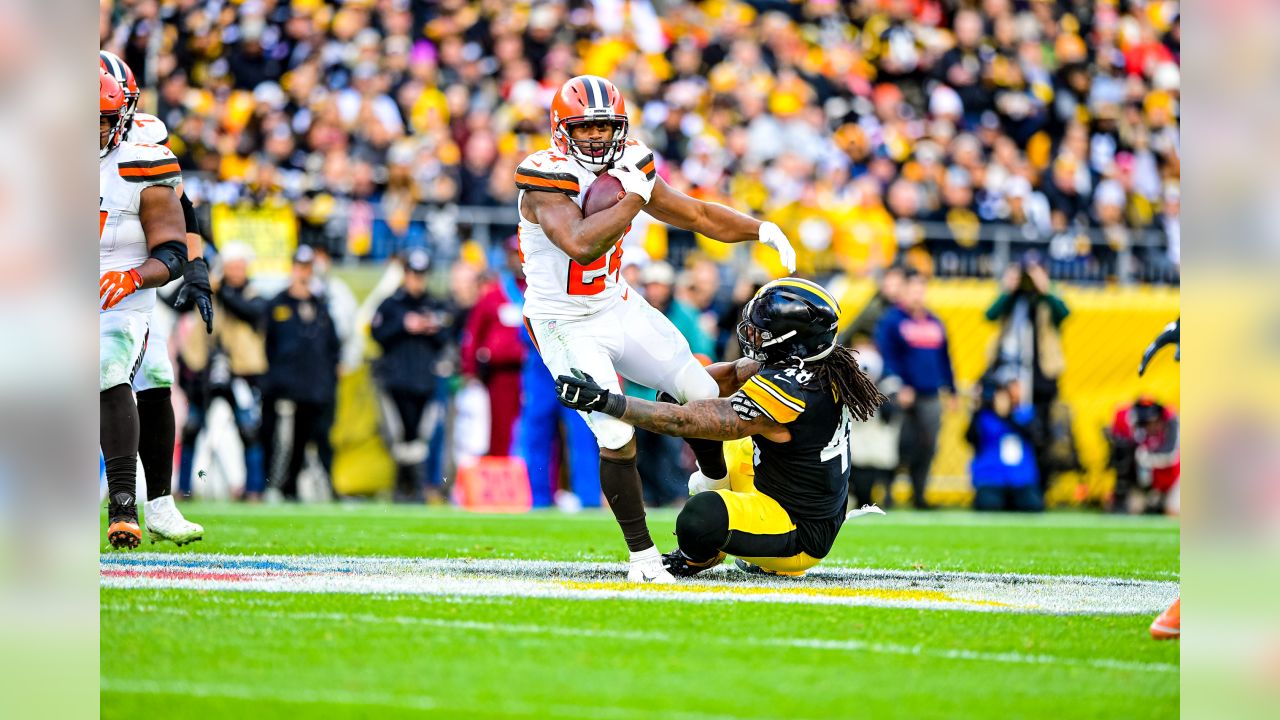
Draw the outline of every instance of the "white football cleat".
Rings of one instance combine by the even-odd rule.
[[[882,516],[886,515],[884,510],[873,504],[869,505],[863,505],[859,510],[850,510],[846,515],[846,521],[852,520],[856,518],[872,514],[877,514]]]
[[[171,495],[167,495],[146,502],[144,506],[145,525],[153,543],[160,541],[170,541],[180,546],[202,539],[203,529],[201,525],[188,521],[178,510]]]
[[[664,566],[661,555],[655,546],[643,551],[631,553],[628,575],[628,582],[648,584],[667,583],[675,583],[676,579]]]
[[[722,479],[716,480],[706,477],[699,469],[691,474],[688,482],[689,494],[692,496],[704,492],[726,489],[730,489],[730,480],[728,474]]]

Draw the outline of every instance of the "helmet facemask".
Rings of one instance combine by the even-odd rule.
[[[563,142],[564,152],[574,159],[585,168],[593,172],[600,172],[621,158],[624,151],[630,123],[625,116],[618,116],[608,112],[597,117],[579,116],[561,120],[555,132]],[[576,125],[596,122],[607,121],[613,126],[613,135],[603,140],[577,140],[572,137],[571,130]]]
[[[743,355],[748,358],[767,365],[775,365],[784,364],[787,358],[780,355],[776,347],[772,353],[768,348],[788,339],[794,332],[775,338],[772,332],[756,324],[751,317],[751,312],[755,303],[755,297],[743,309],[742,318],[737,327],[738,338]]]
[[[103,117],[109,121],[110,128],[106,143],[103,146],[100,139],[100,158],[104,157],[108,154],[124,140],[124,111],[122,109],[115,111],[100,111],[100,122]]]

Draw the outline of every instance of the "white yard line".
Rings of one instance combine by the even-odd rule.
[[[409,594],[443,596],[525,597],[584,600],[620,599],[707,602],[799,603],[1050,614],[1153,613],[1162,610],[1178,595],[1178,583],[1078,576],[880,570],[860,568],[819,567],[802,579],[750,576],[726,566],[674,585],[639,586],[623,583],[623,566],[609,563],[502,560],[428,559],[325,556],[257,556],[139,553],[102,555],[100,560],[101,586],[111,588],[175,588],[296,593]]]
[[[1014,652],[994,652],[853,640],[836,640],[821,638],[779,638],[700,636],[697,642],[737,647],[794,648],[828,651],[929,657],[939,659],[1027,665],[1046,665],[1161,673],[1179,673],[1178,665],[1129,661],[1105,658],[1078,658]],[[313,621],[327,624],[356,622],[374,624],[389,624],[471,632],[482,632],[519,635],[601,639],[668,644],[686,640],[687,636],[656,631],[625,631],[519,623],[498,623],[362,613],[293,612],[249,607],[217,608],[220,615],[239,615],[261,621]],[[132,603],[106,604],[107,609],[148,614],[156,613],[189,616],[190,610],[179,607]]]

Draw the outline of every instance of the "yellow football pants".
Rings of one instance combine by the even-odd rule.
[[[727,506],[731,533],[730,550],[734,544],[732,533],[746,533],[764,539],[776,535],[781,542],[782,537],[795,532],[797,527],[786,511],[772,498],[756,491],[754,484],[754,447],[750,438],[724,442],[724,451],[730,479],[730,489],[716,491]],[[786,557],[751,557],[739,555],[743,560],[775,573],[800,575],[821,561],[801,551]]]

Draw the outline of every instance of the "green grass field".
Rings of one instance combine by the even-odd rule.
[[[649,596],[622,584],[625,550],[609,514],[490,516],[447,510],[379,505],[295,507],[188,504],[184,512],[206,526],[206,540],[186,548],[145,544],[141,551],[173,553],[169,558],[103,551],[101,705],[103,717],[213,717],[718,718],[1038,717],[1165,718],[1178,714],[1178,645],[1148,638],[1149,610],[1109,613],[1010,612],[994,601],[965,610],[838,603],[905,599],[926,604],[953,591],[912,579],[889,591],[882,576],[857,577],[855,568],[902,571],[1030,574],[1148,581],[1097,585],[1099,594],[1144,585],[1167,595],[1178,576],[1179,528],[1163,518],[1117,518],[1078,514],[1014,517],[899,512],[856,520],[845,527],[821,574],[768,587],[748,585],[730,568],[715,580]],[[235,590],[235,582],[205,585],[207,576],[243,564],[264,589]],[[655,512],[649,522],[661,549],[673,547],[674,513]],[[368,558],[435,558],[441,574],[401,561]],[[339,556],[335,571],[314,556]],[[519,560],[548,561],[529,572]]]

